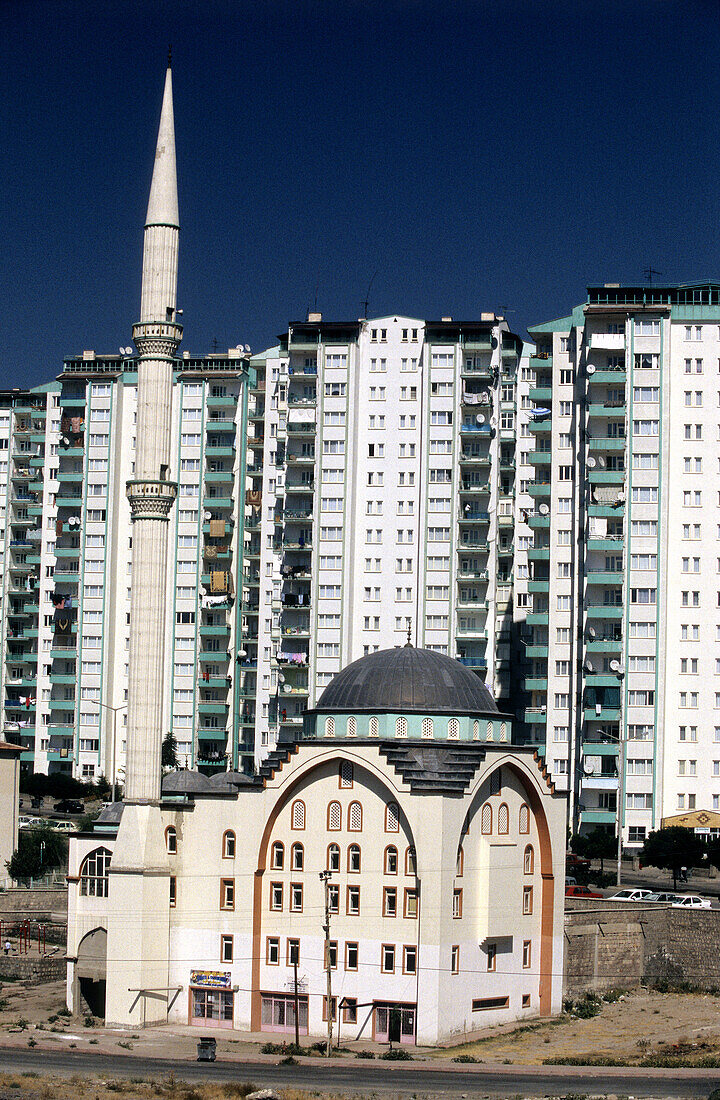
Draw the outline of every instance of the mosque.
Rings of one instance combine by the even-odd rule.
[[[125,800],[106,808],[91,832],[74,835],[70,844],[67,999],[72,1011],[87,1006],[110,1025],[135,1028],[158,1023],[324,1038],[330,1021],[335,1037],[432,1045],[496,1023],[554,1014],[562,1006],[565,804],[533,749],[512,746],[511,716],[500,713],[483,682],[456,659],[409,645],[372,653],[346,667],[328,684],[295,740],[274,751],[255,777],[228,771],[211,777],[183,769],[161,777],[163,636],[167,525],[177,488],[171,477],[169,414],[173,360],[182,336],[176,313],[178,219],[171,73],[168,67],[145,235],[141,319],[132,332],[139,354],[136,476],[127,489],[133,522],[133,569]]]

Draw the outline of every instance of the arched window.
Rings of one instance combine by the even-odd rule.
[[[457,718],[451,718],[448,723],[448,739],[459,739],[459,722]]]
[[[340,867],[340,847],[336,844],[330,844],[327,849],[327,869],[333,871],[339,871]]]
[[[479,722],[477,719],[473,721],[473,740],[479,740]]]
[[[354,771],[352,762],[344,760],[339,763],[339,787],[342,788],[348,789],[352,788],[354,779]]]
[[[362,807],[360,803],[356,801],[350,803],[348,810],[348,831],[362,831]]]
[[[305,830],[305,803],[301,800],[297,800],[292,804],[291,817],[291,826],[293,830]]]
[[[166,849],[169,854],[177,854],[177,833],[174,826],[168,826],[165,831],[165,835]]]
[[[384,873],[387,875],[396,875],[398,871],[398,855],[397,848],[393,845],[386,847],[384,855]]]
[[[506,741],[507,730],[506,723],[503,721],[500,726],[500,741]]]
[[[342,812],[340,803],[336,800],[329,803],[327,811],[327,829],[330,831],[339,831],[342,826]]]
[[[271,853],[271,869],[282,870],[284,866],[284,847],[283,843],[279,841],[275,841],[272,846]]]
[[[491,741],[493,740],[493,725],[491,721],[488,721],[486,729],[486,740]]]
[[[407,719],[401,716],[396,719],[396,736],[402,738],[407,737]]]
[[[334,717],[330,716],[325,719],[325,735],[329,737],[334,736],[335,732],[335,722]]]
[[[524,874],[534,874],[534,850],[532,845],[527,845],[524,851]]]
[[[482,808],[481,815],[481,833],[484,835],[490,835],[492,832],[492,809],[489,803],[485,803]]]
[[[405,856],[405,875],[416,875],[417,871],[416,856],[416,852],[415,848],[411,846],[406,849]]]
[[[379,734],[379,724],[377,716],[371,716],[369,722],[369,737],[377,737]]]
[[[497,768],[490,776],[490,795],[499,795],[501,790],[502,783],[501,776],[501,768]]]
[[[391,802],[386,805],[385,812],[385,831],[393,833],[399,831],[399,809],[397,803]]]
[[[355,737],[357,733],[357,721],[354,716],[350,716],[347,720],[347,724],[346,737]]]
[[[82,896],[95,897],[108,897],[108,873],[111,857],[111,852],[103,847],[90,852],[85,858],[80,868],[80,892]]]
[[[422,718],[422,725],[421,730],[423,738],[433,738],[433,720],[429,717]]]
[[[519,834],[528,834],[530,830],[530,819],[528,804],[524,803],[520,806],[519,815]]]
[[[228,830],[223,835],[222,848],[223,858],[235,858],[236,850],[236,837],[234,831]]]
[[[361,850],[358,844],[353,844],[348,847],[347,860],[347,866],[348,872],[360,872],[361,868]]]
[[[292,845],[291,852],[291,869],[295,871],[302,871],[304,868],[304,847],[302,843],[297,842]]]
[[[498,833],[502,835],[507,835],[509,831],[509,815],[507,803],[501,803],[498,809]]]

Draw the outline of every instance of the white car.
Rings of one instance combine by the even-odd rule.
[[[18,824],[19,829],[22,829],[40,826],[46,822],[41,818],[24,815],[19,815]]]
[[[644,900],[651,892],[649,889],[639,888],[625,888],[608,898],[609,901],[617,901],[634,902]]]
[[[77,823],[69,821],[60,821],[54,820],[50,822],[51,827],[56,830],[67,833],[77,831],[78,827]]]
[[[671,902],[672,907],[682,908],[707,909],[711,909],[711,900],[695,895],[676,895],[675,900]]]

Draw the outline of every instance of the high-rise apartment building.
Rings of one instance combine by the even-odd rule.
[[[290,327],[277,348],[251,360],[258,382],[251,396],[250,477],[249,564],[257,589],[257,697],[255,715],[256,760],[275,743],[302,728],[302,715],[340,668],[370,652],[407,642],[451,655],[486,678],[488,668],[496,671],[490,690],[507,703],[510,691],[515,492],[516,381],[522,345],[501,317],[484,313],[478,322],[428,321],[394,315],[349,323],[327,322],[319,314]]]
[[[537,472],[529,489],[535,503],[524,517],[535,537],[527,552],[516,553],[516,571],[527,567],[532,605],[525,618],[525,736],[542,746],[556,784],[568,787],[572,828],[586,830],[600,824],[614,831],[619,814],[625,843],[640,844],[649,831],[676,815],[702,831],[720,826],[720,633],[720,285],[628,286],[590,286],[586,302],[567,317],[530,329],[537,346],[528,366],[535,372],[528,394],[534,410],[520,413],[520,464],[530,462]]]

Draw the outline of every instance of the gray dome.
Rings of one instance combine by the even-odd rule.
[[[377,712],[437,714],[498,715],[498,709],[489,691],[476,674],[458,661],[440,653],[408,645],[372,653],[352,663],[335,676],[325,689],[314,708],[316,712]]]

